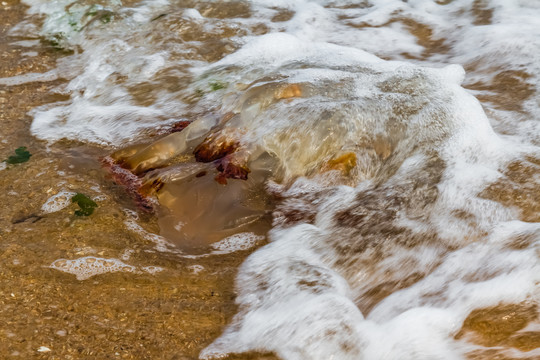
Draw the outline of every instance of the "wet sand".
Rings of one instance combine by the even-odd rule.
[[[31,117],[26,113],[36,106],[59,100],[50,94],[50,89],[62,83],[58,81],[39,83],[35,82],[16,86],[0,86],[0,142],[0,158],[5,159],[18,147],[26,146],[32,155],[28,162],[7,167],[0,171],[0,327],[0,358],[5,359],[194,359],[202,349],[217,337],[235,312],[233,282],[238,267],[249,253],[248,251],[199,259],[181,259],[173,254],[156,252],[152,243],[140,235],[126,229],[124,208],[136,209],[123,190],[114,184],[101,167],[99,158],[111,151],[72,142],[62,142],[50,145],[35,139],[29,132]],[[9,0],[0,4],[0,18],[4,19],[0,25],[0,77],[8,77],[31,72],[43,72],[53,69],[56,60],[64,54],[45,44],[39,47],[37,56],[29,56],[27,48],[10,44],[6,32],[24,17],[24,6],[17,1]],[[132,250],[130,258],[124,262],[137,267],[156,266],[165,269],[157,274],[109,273],[78,281],[74,275],[48,268],[58,258],[74,259],[90,255],[103,258],[119,258],[126,249]],[[63,190],[99,196],[98,206],[92,216],[80,217],[74,215],[77,205],[73,204],[57,212],[45,213],[40,209],[49,197]],[[156,220],[151,216],[142,216],[138,223],[150,232],[157,232]],[[194,265],[205,267],[198,274]]]

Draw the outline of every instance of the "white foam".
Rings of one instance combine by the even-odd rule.
[[[11,86],[20,85],[32,82],[44,82],[53,81],[58,79],[58,74],[56,69],[43,73],[28,73],[11,77],[5,78],[0,78],[0,85]]]
[[[184,14],[184,16],[188,18],[195,19],[199,20],[203,18],[199,11],[198,11],[195,9],[186,9],[183,14]]]
[[[135,250],[131,249],[125,249],[122,253],[120,257],[122,261],[128,261],[131,257],[132,254],[135,253]]]
[[[265,239],[265,237],[249,232],[245,232],[232,235],[218,242],[211,245],[212,249],[212,254],[225,254],[238,251],[243,251],[248,250],[252,248]]]
[[[34,47],[39,45],[41,41],[37,40],[22,40],[20,41],[12,42],[11,44],[24,47]]]
[[[50,268],[75,275],[78,280],[85,280],[94,276],[107,273],[120,272],[137,273],[139,272],[136,267],[124,263],[118,259],[110,258],[102,258],[91,256],[86,257],[82,257],[74,260],[62,259],[55,260],[50,266]]]
[[[422,59],[426,64],[438,66],[451,63],[470,64],[480,59],[490,67],[493,60],[502,68],[509,68],[509,64],[526,69],[533,76],[532,80],[537,88],[538,39],[534,13],[538,9],[532,3],[522,2],[519,6],[503,1],[493,0],[486,3],[486,8],[493,8],[493,23],[487,26],[474,26],[471,1],[455,1],[445,5],[426,0],[404,2],[393,0],[376,2],[365,7],[341,8],[355,3],[323,1],[318,3],[303,1],[281,5],[295,13],[292,19],[283,23],[269,21],[276,10],[266,3],[256,1],[251,4],[254,19],[246,20],[229,20],[241,28],[247,28],[255,22],[265,22],[271,34],[259,37],[236,39],[247,45],[215,65],[252,65],[260,58],[263,62],[257,65],[265,71],[291,61],[322,62],[327,66],[347,65],[363,61],[378,61],[374,54],[397,60],[406,60],[405,53]],[[161,32],[160,21],[149,21],[166,10],[170,15],[169,1],[143,2],[129,9],[120,9],[118,1],[109,4],[116,17],[114,21],[101,28],[73,32],[64,8],[74,1],[50,2],[28,0],[30,14],[45,14],[48,20],[41,30],[42,34],[66,33],[68,44],[81,46],[88,52],[70,58],[79,65],[68,87],[73,96],[69,102],[34,112],[33,134],[46,140],[55,141],[64,137],[100,143],[115,144],[129,140],[141,131],[155,125],[173,121],[166,115],[184,111],[186,105],[164,93],[152,106],[134,106],[132,97],[126,90],[146,81],[151,81],[159,71],[174,68],[178,64],[171,57],[181,58],[189,51],[186,42],[165,48],[160,44],[146,41],[143,48],[136,41],[143,40],[149,28],[157,27]],[[445,38],[452,47],[451,51],[431,56],[423,55],[425,45],[408,32],[409,27],[397,19],[411,19],[430,28],[434,39]],[[203,18],[196,9],[181,9],[182,16],[190,21],[203,21],[209,29],[217,24],[210,18]],[[500,124],[501,128],[537,140],[534,132],[510,126],[505,122]],[[86,8],[83,4],[70,10],[71,21],[80,22]],[[204,69],[204,61],[193,62],[181,60],[192,72],[199,73]],[[531,114],[538,114],[540,106],[531,99],[524,104]],[[476,69],[471,78],[486,78],[485,69]],[[113,81],[117,73],[128,80]],[[534,122],[527,120],[527,127],[537,128]],[[159,34],[168,40],[168,33]]]
[[[69,191],[63,190],[47,199],[47,201],[42,205],[41,210],[45,213],[51,213],[56,212],[63,209],[67,207],[72,203],[71,198],[77,193]]]
[[[35,51],[28,51],[30,52],[25,52],[21,54],[24,57],[35,57],[39,55],[39,53]]]
[[[165,269],[161,267],[155,266],[143,266],[145,267],[141,267],[141,270],[153,275],[160,272],[164,271]]]
[[[66,259],[56,259],[49,267],[57,270],[75,275],[78,280],[85,280],[91,277],[107,273],[122,272],[137,274],[145,272],[154,275],[165,270],[164,268],[151,265],[138,267],[124,263],[123,261],[113,258],[103,258],[91,256],[88,256],[70,260]]]
[[[160,111],[145,107],[119,103],[114,105],[106,106],[95,104],[82,97],[75,97],[73,102],[65,105],[45,106],[33,111],[34,120],[31,126],[31,132],[40,139],[54,141],[64,138],[80,138],[89,141],[102,144],[113,144],[132,139],[133,135],[146,128],[164,113]],[[116,98],[120,101],[123,94],[117,94]]]
[[[230,103],[246,113],[244,127],[253,131],[245,141],[252,141],[259,136],[267,150],[283,161],[282,165],[293,176],[306,175],[309,164],[303,157],[311,151],[311,144],[318,151],[329,136],[335,136],[333,153],[365,135],[372,138],[395,118],[387,109],[399,105],[406,115],[418,100],[419,108],[405,118],[392,160],[403,156],[397,171],[389,177],[383,176],[387,163],[367,163],[366,169],[380,166],[379,171],[365,173],[355,188],[326,188],[313,180],[300,179],[284,194],[284,204],[299,212],[312,211],[316,214],[315,226],[301,225],[274,230],[270,237],[272,243],[258,250],[243,264],[237,279],[239,312],[221,337],[201,353],[201,358],[218,358],[224,354],[251,351],[273,351],[285,359],[326,359],[336,356],[340,359],[393,359],[402,357],[420,359],[462,359],[467,349],[455,343],[453,337],[471,310],[503,303],[521,303],[537,296],[538,263],[534,248],[514,250],[499,247],[485,234],[496,234],[495,228],[516,218],[516,211],[496,202],[477,196],[490,184],[503,177],[499,169],[535,148],[500,138],[493,130],[479,103],[458,85],[465,79],[463,69],[457,65],[441,69],[427,69],[396,62],[384,64],[362,56],[362,52],[317,43],[307,45],[288,35],[271,35],[256,38],[241,50],[217,63],[215,69],[240,63],[243,72],[238,78],[283,73],[291,83],[309,81],[325,94],[316,98],[317,90],[311,90],[316,101],[294,100],[284,107],[256,106],[256,101]],[[340,131],[335,120],[320,141],[314,134],[321,122],[318,111],[320,102],[331,103],[332,96],[353,99],[346,105],[352,107],[374,96],[378,102],[365,105],[346,114],[347,131]],[[360,310],[373,300],[369,292],[377,287],[398,282],[420,273],[424,278],[376,302],[364,319]],[[336,216],[347,210],[355,221],[350,225],[337,226]],[[296,154],[282,139],[284,132],[295,132]],[[344,92],[336,96],[324,81],[339,83]],[[440,169],[435,165],[425,168],[434,151],[440,158]],[[293,71],[296,62],[314,65],[317,69]],[[359,84],[349,92],[343,82],[351,79]],[[430,192],[434,195],[433,203],[419,205]],[[350,67],[328,70],[324,67],[343,66],[341,54]],[[472,220],[455,216],[460,211],[471,214]],[[302,133],[309,133],[311,142],[302,143]],[[386,84],[394,96],[387,96],[382,84]],[[318,200],[300,201],[318,193]],[[403,227],[392,236],[392,228],[398,224]],[[431,231],[437,235],[437,242],[429,241]],[[430,170],[441,180],[429,179]],[[403,245],[400,241],[412,242],[416,245]],[[379,196],[377,201],[361,202]],[[373,223],[362,221],[373,216]],[[251,75],[246,69],[258,69]],[[387,233],[379,227],[389,227]]]
[[[202,254],[194,255],[189,255],[185,254],[179,255],[183,258],[192,259],[197,259],[228,254],[236,252],[249,250],[259,245],[264,241],[265,237],[251,232],[244,232],[242,233],[238,233],[227,237],[217,242],[210,245],[210,251]],[[205,268],[198,268],[198,265],[193,265],[196,267],[189,267],[196,273]]]
[[[526,186],[508,180],[505,170],[511,162],[539,156],[540,77],[540,7],[536,0],[436,1],[428,0],[332,1],[250,1],[251,19],[215,19],[196,10],[171,7],[168,1],[143,1],[128,9],[111,4],[115,21],[74,31],[64,8],[73,1],[26,0],[32,14],[45,14],[44,25],[40,30],[25,22],[9,32],[21,36],[67,34],[60,39],[65,47],[84,50],[59,61],[57,72],[70,82],[56,91],[70,95],[70,100],[34,109],[33,135],[53,142],[63,138],[117,145],[137,137],[144,130],[176,121],[179,113],[235,112],[238,116],[224,127],[242,128],[242,140],[254,153],[267,151],[279,164],[274,173],[283,183],[271,188],[285,200],[279,202],[268,244],[254,252],[241,267],[237,281],[239,311],[222,336],[200,354],[202,358],[219,358],[230,352],[274,351],[283,359],[462,359],[473,345],[454,339],[466,316],[474,309],[506,303],[539,302],[538,225],[519,221],[519,210],[486,198],[482,192],[496,181],[506,181],[518,191],[538,186],[539,174],[527,175]],[[488,99],[496,93],[488,87],[503,72],[516,72],[531,93],[515,110]],[[215,243],[208,254],[180,256],[193,259],[251,249],[262,242],[262,237],[246,232]],[[344,186],[342,176],[316,175],[327,161],[344,152],[355,152],[357,164]],[[165,238],[142,229],[135,214],[127,214],[126,227],[152,243],[158,251],[177,251]],[[204,57],[204,36],[213,37],[224,29],[232,33],[222,59]],[[188,141],[204,135],[216,124],[215,117],[207,116],[187,128],[179,150],[189,149]],[[275,90],[287,84],[299,84],[303,95],[277,102]],[[49,75],[31,75],[0,80],[9,86]],[[71,19],[81,26],[85,21],[82,2],[75,7]],[[287,21],[272,21],[278,6],[294,13]],[[287,223],[287,211],[311,215],[295,224]],[[255,36],[252,28],[263,23],[269,33]],[[219,91],[209,91],[209,80],[225,84]],[[506,353],[516,358],[529,355],[507,348]],[[185,40],[183,31],[197,33],[197,40]],[[373,140],[379,138],[387,148],[379,149]],[[480,19],[474,7],[487,8]],[[478,83],[474,92],[462,89]],[[471,94],[484,97],[481,105]],[[192,272],[203,270],[194,264]]]
[[[270,72],[274,69],[278,69],[285,64],[292,62],[296,62],[321,63],[328,67],[337,66],[344,66],[366,62],[381,62],[381,60],[373,55],[363,51],[351,48],[320,42],[315,42],[309,43],[302,40],[295,36],[283,33],[274,33],[255,38],[239,50],[213,65],[214,67],[218,67],[230,65],[237,65],[251,67],[255,65],[258,67],[264,68],[266,72]],[[335,54],[331,57],[328,57],[329,54]]]
[[[136,212],[126,209],[125,208],[124,212],[128,218],[124,222],[127,229],[137,234],[142,237],[142,238],[155,244],[155,250],[160,252],[164,252],[181,253],[181,251],[163,237],[159,235],[146,231],[143,227],[136,222],[138,218],[138,214]]]

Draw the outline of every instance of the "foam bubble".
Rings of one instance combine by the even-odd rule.
[[[151,265],[138,267],[124,263],[123,261],[113,258],[103,258],[91,256],[87,256],[72,260],[64,259],[59,259],[54,261],[49,267],[57,270],[75,275],[78,280],[85,280],[91,277],[107,273],[119,272],[123,272],[136,274],[140,274],[144,272],[148,273],[152,275],[164,271],[165,269],[161,267]]]
[[[165,269],[161,267],[155,266],[143,266],[145,267],[141,267],[141,270],[153,275],[160,272],[164,271]]]
[[[74,260],[62,259],[55,260],[50,266],[50,268],[75,275],[78,280],[85,280],[91,277],[102,274],[116,272],[140,273],[139,272],[136,267],[131,265],[126,264],[117,259],[111,258],[102,258],[91,256],[86,257],[82,257]]]
[[[212,254],[225,254],[238,251],[243,251],[248,250],[252,248],[262,241],[265,237],[250,232],[241,233],[235,234],[224,239],[211,245],[212,249]]]
[[[45,213],[51,213],[56,212],[63,209],[67,207],[72,203],[71,198],[77,193],[63,190],[58,193],[52,196],[42,205],[41,210]]]
[[[130,259],[132,254],[135,253],[135,250],[131,249],[126,249],[122,252],[121,257],[121,259],[125,261],[126,261]]]

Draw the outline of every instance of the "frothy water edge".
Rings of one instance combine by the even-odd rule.
[[[480,13],[464,1],[441,2],[392,0],[344,9],[350,2],[282,2],[277,10],[255,0],[229,17],[205,2],[192,10],[172,1],[144,2],[128,7],[95,8],[111,18],[85,18],[86,2],[70,15],[80,29],[58,18],[70,1],[48,5],[40,1],[27,1],[31,12],[49,14],[40,36],[68,32],[61,44],[83,50],[58,62],[58,69],[42,75],[29,74],[0,81],[9,86],[31,81],[45,81],[61,73],[69,80],[57,90],[70,95],[70,100],[33,110],[32,134],[41,139],[55,141],[65,138],[121,147],[152,127],[165,127],[182,120],[194,120],[206,136],[208,124],[218,124],[218,133],[241,142],[251,167],[261,154],[271,154],[276,163],[268,189],[282,198],[274,211],[270,242],[252,254],[240,268],[237,281],[239,311],[222,336],[200,354],[203,359],[250,351],[271,351],[286,359],[462,359],[479,350],[495,350],[504,356],[530,358],[540,356],[539,350],[487,341],[474,325],[475,310],[508,306],[531,310],[523,326],[507,335],[515,337],[538,324],[540,226],[538,222],[538,199],[533,196],[539,184],[540,137],[538,91],[540,36],[533,20],[540,10],[533,1],[509,2],[498,0],[482,2],[490,12]],[[235,248],[234,236],[214,245],[211,255],[249,249],[262,240],[255,234],[245,233]],[[141,229],[132,213],[125,226],[156,244],[156,251],[181,253],[166,239]],[[220,33],[222,43],[210,54],[197,50],[209,46],[215,33]],[[293,14],[287,21],[273,21],[285,9]],[[257,25],[263,23],[268,34],[258,35]],[[94,257],[64,261],[99,261]]]

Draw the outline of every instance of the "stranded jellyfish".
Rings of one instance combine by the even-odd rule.
[[[177,124],[169,134],[154,142],[134,145],[118,150],[103,160],[116,182],[122,185],[142,209],[159,213],[159,221],[162,235],[174,240],[181,246],[191,247],[211,243],[241,231],[265,232],[269,225],[269,213],[272,201],[265,190],[265,182],[276,170],[276,157],[258,144],[255,138],[249,138],[246,114],[255,107],[260,111],[278,101],[288,101],[302,96],[301,86],[296,84],[272,84],[253,87],[238,97],[238,109],[221,114],[207,114],[190,123],[184,122]]]
[[[376,96],[353,101],[349,99],[361,81],[355,73],[340,78],[337,85],[334,79],[322,79],[321,84],[296,82],[288,83],[281,77],[265,77],[235,91],[226,92],[220,110],[203,115],[192,122],[178,124],[171,133],[151,143],[138,144],[118,150],[104,160],[116,182],[122,184],[143,209],[158,212],[158,220],[162,235],[185,247],[204,246],[239,232],[265,233],[271,225],[270,214],[275,200],[282,201],[282,194],[298,177],[317,178],[317,183],[354,185],[360,181],[377,177],[384,162],[392,169],[397,168],[392,163],[400,160],[392,155],[400,139],[389,136],[384,127],[359,114],[376,113],[380,118],[380,107],[375,108],[372,103],[380,100]],[[383,114],[383,126],[395,128],[391,133],[398,138],[403,132],[393,114]],[[292,220],[302,216],[298,214],[289,214]]]

